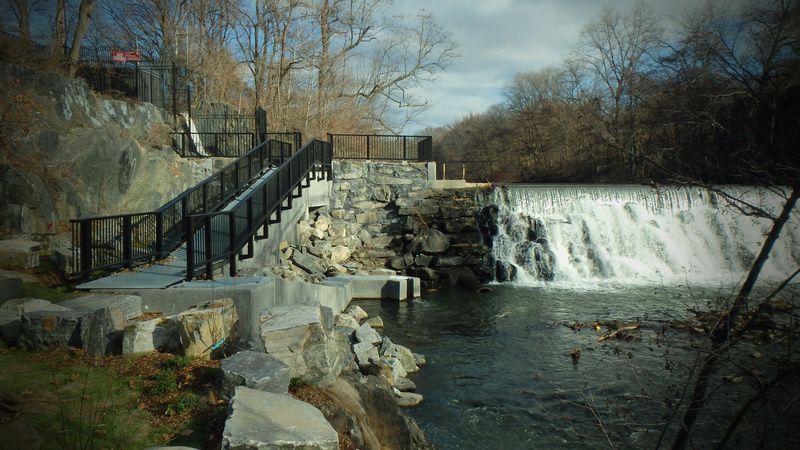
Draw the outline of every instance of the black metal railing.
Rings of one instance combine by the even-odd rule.
[[[257,144],[257,134],[253,132],[185,132],[183,133],[171,133],[173,147],[178,154],[183,157],[195,156],[198,157],[240,157],[245,154]]]
[[[332,146],[333,155],[334,159],[362,159],[430,161],[432,157],[432,138],[427,136],[381,135],[335,134],[328,133],[328,139]]]
[[[215,173],[197,185],[185,191],[155,211],[150,212],[78,219],[71,221],[74,275],[89,278],[96,270],[111,270],[124,267],[131,267],[139,263],[165,257],[170,252],[178,248],[185,239],[183,221],[188,215],[214,212],[225,206],[267,170],[286,159],[291,151],[290,144],[274,141],[267,141],[257,146],[244,155]]]
[[[302,148],[302,133],[296,132],[284,131],[286,132],[267,132],[265,135],[266,139],[274,140],[282,142],[286,142],[292,144],[293,148],[295,152]]]
[[[292,207],[295,188],[301,196],[303,187],[309,187],[312,179],[332,179],[331,163],[332,155],[330,143],[317,140],[313,140],[289,158],[257,184],[237,202],[235,206],[228,210],[202,214],[190,214],[184,224],[185,228],[187,265],[186,276],[187,280],[193,279],[202,267],[207,278],[212,278],[215,265],[228,261],[231,276],[235,276],[237,256],[248,246],[247,255],[252,257],[254,240],[268,237],[268,226],[274,214],[276,221],[280,221],[281,211]],[[258,234],[259,229],[263,229],[263,235]]]

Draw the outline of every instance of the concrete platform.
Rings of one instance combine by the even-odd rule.
[[[393,275],[371,275],[357,276],[339,276],[330,278],[325,281],[329,283],[344,282],[351,282],[352,298],[361,299],[389,299],[403,301],[421,296],[421,283],[419,278]]]
[[[156,264],[146,267],[139,267],[134,271],[117,273],[113,275],[81,284],[76,286],[77,289],[96,290],[121,289],[161,289],[169,287],[184,281],[186,276],[185,262],[176,262],[168,264]]]

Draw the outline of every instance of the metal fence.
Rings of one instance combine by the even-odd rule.
[[[428,161],[432,159],[432,138],[427,136],[383,135],[341,134],[329,134],[328,139],[332,146],[333,155],[334,159],[367,159],[390,160],[405,160]]]
[[[451,160],[447,161],[441,160],[436,161],[437,168],[436,172],[438,180],[463,180],[473,182],[480,182],[490,180],[492,177],[494,161],[488,160]]]
[[[187,239],[187,279],[191,281],[202,268],[209,279],[213,276],[214,267],[227,261],[230,266],[230,274],[235,277],[237,257],[248,246],[247,256],[253,257],[254,240],[268,238],[268,226],[274,214],[276,221],[280,221],[284,200],[287,209],[291,208],[295,189],[301,194],[303,187],[309,187],[312,179],[332,178],[330,143],[314,140],[290,157],[284,160],[280,166],[259,183],[230,210],[211,213],[189,215],[184,222]],[[260,228],[264,234],[257,234]]]
[[[155,211],[142,213],[86,218],[71,221],[74,275],[88,279],[96,270],[109,270],[132,266],[142,262],[165,257],[168,253],[178,248],[184,240],[184,219],[191,214],[201,214],[215,211],[226,205],[269,168],[288,158],[289,144],[274,141],[268,141],[261,144],[194,187],[187,190]]]

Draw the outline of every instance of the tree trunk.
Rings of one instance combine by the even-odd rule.
[[[81,0],[78,13],[78,20],[73,38],[69,56],[67,72],[70,77],[74,77],[77,70],[80,53],[80,47],[83,39],[88,29],[96,0]]]
[[[760,251],[730,309],[711,333],[711,349],[703,364],[694,386],[688,407],[683,417],[680,430],[672,445],[672,450],[684,450],[689,442],[690,434],[700,412],[704,406],[709,380],[714,367],[730,336],[730,332],[739,314],[746,308],[748,298],[772,249],[800,196],[800,185],[792,186],[792,192],[784,205],[780,215],[773,221],[773,225],[764,242]]]
[[[56,0],[56,8],[53,26],[53,42],[51,46],[51,52],[54,57],[59,57],[63,56],[66,43],[67,28],[66,19],[66,0]]]
[[[25,40],[30,40],[30,14],[29,5],[27,0],[13,0],[14,5],[16,9],[19,29],[20,37]]]

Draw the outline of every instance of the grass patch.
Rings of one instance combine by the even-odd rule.
[[[47,287],[38,283],[24,282],[23,281],[20,292],[19,297],[30,298],[36,298],[51,301],[49,302],[56,303],[75,298],[87,294],[83,291],[74,290],[71,286],[63,286]]]
[[[215,384],[220,374],[217,361],[198,360],[166,354],[152,353],[129,357],[91,358],[79,350],[57,349],[40,352],[31,352],[0,347],[0,404],[11,408],[0,408],[0,435],[35,435],[41,439],[41,448],[79,448],[122,449],[169,445],[188,445],[198,448],[218,448],[227,410],[226,402],[217,399]]]

